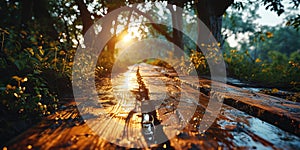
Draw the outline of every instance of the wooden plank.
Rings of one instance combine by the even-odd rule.
[[[234,86],[217,82],[213,82],[217,87],[218,92],[223,95],[224,99],[224,104],[226,104],[236,108],[251,115],[259,118],[267,122],[277,126],[284,130],[295,134],[300,137],[300,103],[296,102],[287,101],[287,100],[271,96],[264,94],[251,92]],[[212,81],[205,79],[200,79],[199,82],[189,79],[189,77],[183,77],[182,82],[192,87],[201,91],[207,86],[205,93],[209,93],[206,91],[210,91],[210,86]]]
[[[168,93],[170,97],[166,106],[162,106],[158,111],[159,119],[163,120],[169,117],[169,115],[176,112],[170,111],[173,106],[177,106],[176,101],[178,91],[186,93],[187,97],[181,100],[186,104],[182,109],[188,113],[190,106],[196,106],[197,108],[191,120],[185,120],[189,123],[173,137],[169,137],[170,146],[166,149],[263,149],[300,149],[300,141],[299,137],[284,131],[275,126],[254,117],[225,104],[223,105],[217,118],[205,133],[198,131],[209,99],[207,95],[200,93],[200,98],[198,99],[199,90],[188,84],[184,84],[180,87],[177,86],[178,80],[161,75],[156,75],[152,78],[153,67],[146,65],[142,65],[141,75],[146,86],[149,90],[150,100],[160,100],[163,93]],[[7,145],[8,149],[24,149],[28,148],[37,149],[125,149],[123,147],[113,144],[99,136],[99,133],[106,135],[110,135],[114,138],[124,132],[122,128],[100,114],[102,113],[107,114],[114,120],[124,124],[129,111],[124,111],[121,107],[131,108],[136,99],[113,99],[113,91],[108,84],[98,86],[100,103],[105,103],[102,108],[93,108],[92,111],[97,115],[85,121],[80,116],[75,103],[71,103],[61,110],[56,113],[51,115],[36,126],[28,130],[8,143]],[[119,142],[127,142],[129,146],[145,146],[145,141],[140,133],[129,132],[134,135],[132,140],[120,137]],[[121,84],[128,84],[127,75],[118,76],[118,83],[116,91],[123,92],[125,86]],[[99,130],[95,132],[85,122],[90,120],[95,122],[92,125],[97,127]],[[166,128],[173,125],[164,124],[164,128],[162,131],[168,135]],[[131,125],[141,128],[138,124],[131,121]],[[110,100],[118,102],[116,103],[106,103]],[[150,145],[154,149],[158,145]],[[131,82],[133,87],[137,86]],[[166,85],[168,82],[167,86],[161,86],[162,84]]]

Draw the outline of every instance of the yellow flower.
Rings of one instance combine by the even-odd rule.
[[[231,50],[231,53],[236,53],[237,51],[238,50],[233,50],[235,49]]]
[[[73,66],[73,62],[69,62],[68,64],[69,66]]]
[[[255,61],[256,63],[260,63],[261,61],[258,57]]]
[[[61,50],[59,53],[59,55],[66,55],[65,51]]]
[[[34,53],[34,52],[32,48],[26,48],[26,49],[33,57]]]
[[[231,58],[227,58],[227,62],[230,63],[231,63],[232,59]]]
[[[268,72],[267,69],[262,69],[263,74],[264,73]]]
[[[266,32],[267,39],[268,38],[272,38],[273,37],[273,33],[269,32]]]
[[[23,82],[27,82],[29,80],[27,79],[29,78],[25,77],[20,81]]]
[[[274,88],[273,88],[271,92],[274,93],[278,93],[280,91],[278,89]]]
[[[12,88],[14,87],[9,84],[7,84],[6,88],[7,90],[14,89]]]
[[[19,98],[19,95],[16,93],[14,93],[14,96],[17,98]]]

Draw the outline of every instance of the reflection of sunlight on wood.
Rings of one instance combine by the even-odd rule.
[[[124,72],[126,79],[125,77],[125,81],[124,82],[126,87],[129,91],[135,89],[133,88],[137,88],[138,86],[136,82],[135,76],[135,72],[126,72],[125,74]]]

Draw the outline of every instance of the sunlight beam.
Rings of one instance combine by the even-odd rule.
[[[130,42],[134,37],[130,34],[128,34],[123,37],[123,41],[126,43]]]

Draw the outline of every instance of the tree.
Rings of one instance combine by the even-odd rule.
[[[197,15],[200,19],[200,20],[204,22],[205,24],[210,30],[218,42],[222,43],[221,27],[222,29],[222,16],[225,12],[228,7],[233,4],[234,1],[232,0],[221,0],[223,1],[215,0],[201,0],[197,2],[196,3]],[[202,31],[197,31],[200,32]]]
[[[33,17],[36,21],[36,22],[40,24],[43,33],[47,35],[53,37],[51,38],[56,39],[58,38],[58,34],[56,30],[53,25],[55,23],[49,12],[49,2],[46,0],[22,0],[21,2],[20,0],[21,6],[21,24],[22,28],[27,28],[27,26],[30,26],[30,23],[32,20]]]
[[[268,59],[268,51],[274,50],[285,54],[288,56],[293,52],[297,50],[298,43],[297,38],[299,35],[297,31],[291,27],[284,27],[279,25],[275,27],[261,26],[261,27],[254,21],[260,17],[257,11],[261,2],[255,2],[250,1],[247,3],[239,4],[234,6],[230,11],[225,14],[223,27],[224,29],[223,34],[225,37],[241,34],[239,35],[244,35],[247,39],[238,39],[240,46],[238,49],[242,51],[248,51],[252,56],[254,60],[259,57],[263,59]],[[286,11],[290,11],[291,7],[284,10]]]

